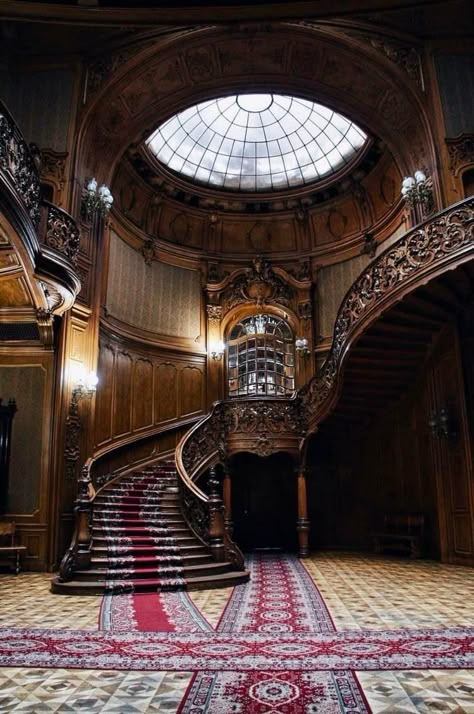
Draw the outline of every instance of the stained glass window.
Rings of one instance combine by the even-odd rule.
[[[211,100],[195,105],[172,117],[158,128],[148,140],[148,145],[159,161],[174,171],[194,181],[215,187],[250,192],[286,189],[316,181],[337,171],[354,158],[367,142],[367,135],[353,122],[325,106],[303,99],[280,94],[240,94]]]

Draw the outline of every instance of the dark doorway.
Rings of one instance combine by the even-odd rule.
[[[231,466],[232,476],[232,497],[234,528],[234,540],[245,551],[260,549],[278,549],[289,551],[297,551],[297,487],[293,460],[289,454],[279,453],[263,459],[250,453],[242,453],[234,456]]]

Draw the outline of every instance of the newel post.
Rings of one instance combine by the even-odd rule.
[[[310,522],[308,516],[307,491],[306,483],[307,471],[306,467],[300,466],[297,470],[297,488],[298,510],[297,527],[299,547],[299,557],[304,558],[309,556],[309,540]]]
[[[84,466],[81,471],[81,474],[78,480],[78,488],[77,497],[75,505],[76,519],[76,530],[77,538],[76,565],[81,568],[86,568],[90,566],[91,550],[91,532],[90,527],[91,505],[92,486],[89,474],[88,467]]]
[[[216,474],[216,469],[213,465],[209,470],[208,484],[209,488],[209,542],[215,561],[220,562],[224,560],[224,504],[219,492],[219,481]]]

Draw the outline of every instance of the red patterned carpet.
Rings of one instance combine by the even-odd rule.
[[[100,631],[21,629],[0,628],[0,666],[15,667],[188,671],[196,672],[178,711],[182,714],[239,712],[243,714],[318,714],[362,714],[370,711],[353,672],[372,670],[461,669],[474,668],[474,628],[416,629],[377,631],[336,631],[322,597],[301,562],[290,556],[260,556],[250,558],[251,581],[234,589],[217,628],[213,629],[185,592],[111,595],[104,596],[100,618]]]

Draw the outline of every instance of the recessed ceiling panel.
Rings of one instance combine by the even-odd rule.
[[[148,140],[149,147],[160,162],[185,178],[214,187],[247,192],[282,190],[315,182],[336,172],[353,159],[365,146],[368,137],[358,126],[345,117],[322,105],[303,99],[285,95],[247,93],[210,100],[193,106],[172,117],[158,128]]]

